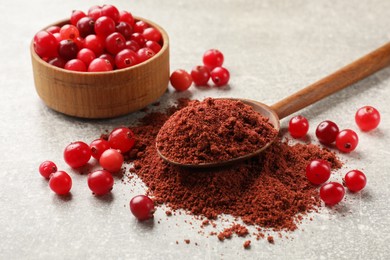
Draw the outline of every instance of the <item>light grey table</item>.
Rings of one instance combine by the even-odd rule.
[[[277,239],[274,246],[263,240],[257,241],[252,238],[252,249],[242,250],[243,239],[237,238],[221,243],[215,238],[198,234],[199,223],[184,215],[167,218],[162,207],[157,210],[154,224],[148,225],[138,223],[129,212],[128,202],[133,195],[144,192],[145,188],[139,181],[134,185],[124,184],[117,180],[110,199],[96,199],[88,190],[85,176],[76,174],[62,160],[62,150],[70,141],[82,140],[90,142],[106,129],[136,121],[144,113],[136,113],[116,119],[88,121],[71,118],[52,111],[43,104],[35,92],[29,53],[29,43],[36,32],[50,23],[68,17],[73,9],[87,10],[89,6],[105,1],[59,1],[39,0],[31,1],[13,0],[0,3],[1,60],[0,65],[1,98],[0,163],[0,259],[259,259],[384,259],[390,256],[389,156],[390,134],[390,68],[385,70],[300,112],[310,120],[311,126],[309,134],[315,143],[314,131],[317,124],[326,118],[338,122],[340,128],[353,128],[359,133],[360,141],[357,150],[349,155],[340,155],[347,164],[331,178],[338,180],[350,169],[363,169],[368,178],[367,189],[356,195],[347,194],[346,200],[335,209],[324,208],[319,214],[313,214],[313,221],[304,221],[297,232],[289,234],[290,239]],[[325,0],[268,0],[174,1],[136,0],[131,1],[111,1],[118,7],[155,21],[167,30],[171,43],[171,70],[182,68],[189,70],[200,62],[203,52],[210,48],[219,48],[226,56],[225,66],[231,70],[231,79],[229,88],[203,90],[194,88],[179,95],[172,90],[161,98],[162,106],[177,97],[203,98],[208,97],[240,97],[257,99],[270,104],[317,80],[390,40],[390,0],[360,0],[329,1]],[[72,175],[74,184],[71,199],[64,200],[52,193],[37,171],[39,163],[48,158]],[[370,133],[360,133],[354,122],[354,112],[363,105],[374,105],[383,114],[380,128]],[[185,244],[183,239],[191,239],[191,244]],[[194,221],[191,226],[184,221]]]

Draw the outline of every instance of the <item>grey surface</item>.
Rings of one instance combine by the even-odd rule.
[[[277,239],[274,246],[264,240],[256,241],[253,237],[251,250],[242,250],[243,239],[237,238],[221,243],[215,238],[198,234],[200,223],[185,215],[166,218],[163,208],[158,208],[154,223],[144,224],[138,223],[129,212],[128,202],[135,194],[144,193],[145,188],[137,179],[126,185],[117,179],[111,196],[99,199],[91,195],[86,184],[86,177],[71,170],[62,160],[62,150],[70,141],[82,140],[88,142],[99,136],[102,131],[133,122],[144,113],[137,113],[116,119],[88,121],[71,118],[57,113],[47,108],[35,93],[28,47],[33,35],[40,29],[53,22],[68,17],[73,9],[87,10],[92,4],[103,4],[105,1],[58,1],[40,0],[30,1],[15,0],[0,2],[1,66],[0,80],[1,84],[0,177],[0,259],[255,259],[267,258],[284,259],[384,259],[390,257],[389,184],[389,124],[390,69],[386,69],[355,85],[300,112],[310,120],[311,126],[309,134],[313,138],[315,126],[327,118],[338,123],[341,128],[353,128],[359,133],[360,141],[357,150],[349,155],[339,155],[347,164],[331,178],[337,180],[350,169],[363,169],[368,177],[368,185],[364,192],[346,195],[346,200],[334,209],[325,208],[310,221],[304,220],[296,232],[287,234],[291,239]],[[171,69],[183,68],[188,70],[200,63],[203,52],[210,48],[219,48],[225,55],[225,64],[231,71],[230,87],[219,89],[192,89],[179,95],[171,90],[161,100],[163,106],[173,99],[182,96],[201,99],[208,96],[253,98],[271,104],[387,42],[390,35],[390,0],[363,1],[359,0],[330,1],[290,0],[180,1],[135,0],[131,1],[111,1],[118,7],[157,22],[167,30],[171,41]],[[47,159],[55,161],[61,169],[68,171],[73,177],[72,197],[64,199],[53,194],[37,171],[39,163]],[[379,129],[369,133],[361,133],[353,122],[356,109],[367,104],[377,107],[383,116]],[[184,244],[183,239],[191,239],[190,245]],[[192,220],[193,226],[185,223]]]

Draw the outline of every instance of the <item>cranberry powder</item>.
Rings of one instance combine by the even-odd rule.
[[[342,164],[333,152],[313,144],[300,144],[290,145],[279,138],[267,149],[258,156],[239,163],[222,168],[202,169],[194,169],[182,168],[167,163],[160,158],[157,152],[155,142],[160,129],[174,112],[188,105],[188,101],[182,99],[177,108],[169,109],[164,113],[150,113],[140,120],[140,125],[131,128],[137,138],[137,142],[130,153],[130,158],[134,163],[130,175],[135,174],[141,178],[148,188],[147,192],[157,204],[165,204],[173,210],[183,209],[190,214],[210,219],[216,219],[222,214],[229,214],[237,219],[241,219],[246,225],[254,225],[260,229],[264,228],[293,231],[297,228],[297,224],[304,214],[317,209],[320,205],[320,200],[317,188],[306,179],[305,168],[312,159],[320,159],[328,161],[333,169],[340,168]],[[205,102],[214,102],[212,99]],[[194,104],[200,104],[196,100]],[[175,149],[169,152],[175,153]],[[190,144],[193,139],[189,139]]]
[[[271,123],[268,122],[268,118],[263,117],[251,107],[238,100],[208,98],[203,101],[192,101],[184,108],[178,111],[171,116],[161,128],[157,136],[157,147],[162,154],[171,161],[184,164],[202,164],[229,160],[251,154],[274,140],[278,132]]]

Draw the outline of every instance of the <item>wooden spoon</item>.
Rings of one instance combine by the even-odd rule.
[[[270,106],[257,101],[246,99],[225,98],[230,99],[239,100],[252,107],[255,111],[268,118],[278,132],[280,129],[280,120],[291,114],[316,102],[369,76],[390,64],[390,42],[358,59],[350,64],[345,66],[326,77],[310,85]],[[209,167],[222,166],[243,160],[257,155],[270,146],[273,140],[252,153],[225,161],[214,162],[198,164],[184,164],[171,160],[168,155],[163,154],[157,150],[161,158],[170,163],[175,165],[187,167]]]

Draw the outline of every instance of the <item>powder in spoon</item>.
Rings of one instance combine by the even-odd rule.
[[[263,147],[274,139],[278,133],[274,128],[272,124],[268,122],[268,118],[264,117],[258,113],[251,107],[238,100],[208,98],[203,101],[193,101],[186,107],[173,114],[165,123],[160,130],[156,140],[158,149],[165,157],[174,162],[186,164],[198,164],[225,161],[246,155],[254,152]]]

